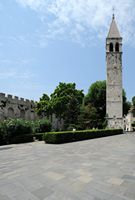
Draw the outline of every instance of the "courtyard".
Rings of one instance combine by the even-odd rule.
[[[37,142],[24,144],[4,146],[0,146],[0,200],[134,200],[135,198],[135,133],[121,135],[95,139],[59,145],[54,145],[46,144],[43,142]]]

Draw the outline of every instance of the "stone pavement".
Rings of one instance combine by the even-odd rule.
[[[38,142],[25,144],[4,146],[0,146],[0,200],[135,200],[135,133],[131,134],[126,134],[78,142],[59,145],[44,144],[44,142]]]

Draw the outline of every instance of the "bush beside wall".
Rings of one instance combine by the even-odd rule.
[[[50,132],[52,127],[52,126],[49,120],[45,119],[39,119],[41,120],[37,120],[33,122],[34,125],[33,126],[35,127],[35,131],[33,131],[37,133]]]
[[[104,129],[102,130],[93,130],[77,131],[71,131],[59,132],[55,132],[45,133],[43,137],[44,137],[44,141],[47,143],[57,144],[69,142],[78,141],[89,139],[103,137],[115,135],[122,134],[123,132],[123,130],[121,129]]]
[[[0,122],[0,145],[4,145],[8,144],[19,143],[32,142],[34,137],[38,140],[40,141],[43,140],[43,133],[36,133],[36,131],[41,131],[45,132],[50,130],[51,128],[50,122],[46,120],[29,121],[21,119],[8,119],[10,120],[5,120]]]

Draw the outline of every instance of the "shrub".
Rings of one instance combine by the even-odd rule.
[[[33,142],[33,140],[34,136],[37,140],[42,141],[43,139],[43,133],[40,133],[36,134],[29,134],[17,135],[12,138],[11,137],[9,143],[11,144],[15,144],[24,143]]]
[[[33,142],[33,135],[27,134],[29,135],[23,134],[25,135],[18,135],[10,139],[10,144],[15,144],[24,143]]]
[[[7,136],[6,127],[4,123],[5,122],[0,122],[0,145],[5,145],[7,143],[6,140]]]
[[[14,137],[18,137],[19,135],[32,134],[33,132],[32,127],[30,122],[25,120],[19,119],[10,119],[12,120],[7,120],[6,123],[6,130],[8,138],[9,141],[7,142],[11,143],[13,142],[11,142]]]
[[[38,133],[50,132],[52,127],[50,121],[49,121],[46,119],[43,119],[35,121],[35,132]]]
[[[0,122],[0,145],[10,144],[15,143],[19,143],[32,142],[34,136],[37,140],[42,141],[43,139],[43,133],[36,133],[36,131],[40,132],[44,132],[49,131],[51,130],[51,126],[50,122],[46,120],[30,121],[25,120],[21,119],[8,119],[10,120],[5,120]]]
[[[45,142],[48,143],[57,144],[69,142],[84,140],[89,139],[95,138],[108,136],[122,134],[123,132],[123,130],[121,129],[114,129],[106,130],[108,129],[104,129],[102,130],[93,130],[77,131],[69,131],[59,132],[55,132],[45,133],[43,137]]]
[[[132,124],[133,127],[135,127],[135,120]]]
[[[31,122],[25,120],[19,119],[8,119],[10,120],[5,120],[1,122],[0,123],[0,145],[6,144],[13,143],[14,138],[27,134],[28,136],[28,134],[32,134],[33,132],[31,124]]]
[[[41,141],[43,140],[43,133],[35,133],[37,134],[33,134],[33,137],[37,138],[35,139]]]

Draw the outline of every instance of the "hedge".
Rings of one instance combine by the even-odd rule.
[[[36,140],[43,141],[43,133],[37,133],[32,135],[34,136],[32,137],[35,137]]]
[[[103,137],[110,136],[114,135],[123,134],[123,130],[121,129],[104,129],[100,130],[92,130],[76,131],[71,131],[55,132],[45,133],[43,137],[45,142],[47,143],[56,144],[66,143],[68,142],[79,141],[89,139]]]
[[[9,144],[15,144],[24,143],[33,142],[33,135],[29,134],[27,135],[23,134],[25,135],[19,135],[15,137],[14,137],[10,140]]]
[[[34,140],[34,136],[37,140],[42,141],[43,139],[43,133],[39,133],[37,134],[29,134],[25,135],[27,134],[21,135],[19,135],[15,137],[11,140],[10,139],[10,144],[15,144],[24,143],[33,142]]]
[[[28,134],[18,135],[12,138],[9,139],[11,140],[6,141],[0,138],[0,147],[2,145],[11,144],[15,144],[24,143],[33,142],[34,140],[34,136],[36,139],[37,140],[42,141],[43,139],[43,133],[38,133],[36,134]]]

